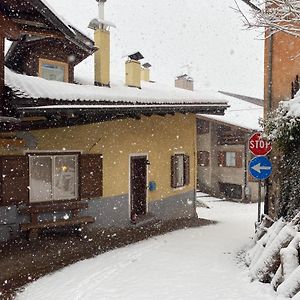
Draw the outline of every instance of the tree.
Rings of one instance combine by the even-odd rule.
[[[236,0],[235,1],[238,12],[241,13],[245,21],[245,24],[250,28],[261,28],[268,29],[270,33],[283,32],[299,37],[300,37],[300,0],[263,0],[254,2],[254,0],[240,0],[250,7],[252,16],[251,20],[245,15]]]

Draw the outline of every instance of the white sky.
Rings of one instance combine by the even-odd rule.
[[[231,8],[235,6],[234,0],[211,0],[205,1],[189,0],[108,0],[106,4],[106,19],[115,23],[118,29],[112,29],[112,73],[122,77],[124,73],[124,66],[123,55],[132,51],[139,50],[153,66],[151,75],[154,80],[171,85],[176,75],[188,70],[181,66],[191,65],[191,75],[195,79],[196,89],[205,89],[224,90],[263,98],[263,42],[257,32],[245,30],[240,16]],[[90,20],[97,16],[97,4],[95,0],[48,0],[49,4],[59,13],[84,32],[88,32],[87,26]],[[92,37],[92,30],[88,33]]]

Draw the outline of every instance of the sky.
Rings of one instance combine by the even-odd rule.
[[[117,28],[111,30],[111,49],[112,79],[116,77],[121,78],[125,77],[124,64],[125,60],[124,55],[138,50],[145,56],[144,62],[152,63],[151,79],[166,84],[173,85],[175,76],[189,72],[195,81],[195,88],[200,90],[204,89],[221,90],[238,93],[255,97],[263,98],[263,49],[264,43],[259,32],[246,30],[243,25],[242,17],[234,10],[235,4],[234,0],[211,0],[207,1],[191,0],[107,0],[105,8],[105,19],[115,23]],[[87,28],[89,21],[97,16],[97,2],[93,0],[46,0],[50,5],[61,15],[92,38],[94,33]],[[80,73],[91,65],[91,58],[77,67],[77,72]]]

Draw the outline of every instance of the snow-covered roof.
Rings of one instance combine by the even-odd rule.
[[[228,102],[229,108],[225,112],[225,116],[209,115],[202,115],[207,118],[239,127],[252,130],[256,130],[260,131],[262,128],[259,123],[259,121],[263,116],[263,107],[233,97],[227,96],[223,96]],[[300,105],[299,107],[299,113],[300,111]]]
[[[148,103],[154,103],[158,104],[169,103],[215,103],[223,105],[227,104],[225,97],[217,93],[209,92],[194,92],[180,89],[170,86],[166,86],[161,84],[148,82],[142,82],[142,89],[128,87],[121,81],[112,81],[111,88],[103,87],[98,87],[91,85],[80,85],[47,80],[37,77],[18,74],[6,68],[5,71],[5,84],[12,89],[16,96],[23,98],[36,99],[48,99],[72,101],[78,100],[85,101],[107,101],[111,102]]]

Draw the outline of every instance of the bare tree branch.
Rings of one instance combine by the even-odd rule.
[[[247,27],[254,28],[260,28],[269,29],[272,34],[278,32],[284,32],[295,36],[300,37],[300,0],[260,0],[258,5],[253,4],[253,1],[249,0],[240,0],[249,6],[251,10],[252,18],[247,18],[241,9],[236,2],[237,11],[241,14],[244,20]]]

